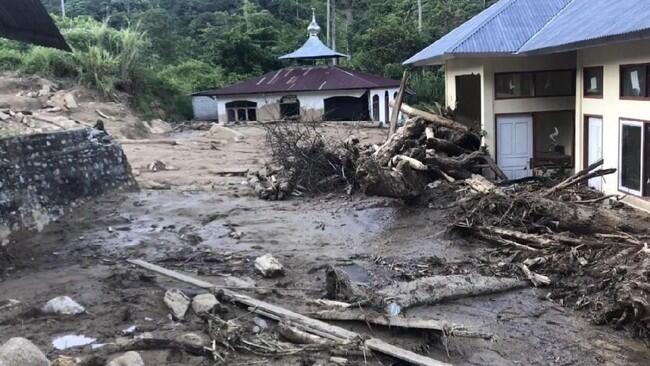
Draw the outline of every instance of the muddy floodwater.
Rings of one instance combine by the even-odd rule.
[[[204,148],[200,132],[182,135],[186,145],[145,145],[126,148],[132,165],[137,170],[152,158],[167,159],[181,170],[159,174],[140,172],[137,180],[149,184],[154,180],[170,185],[170,189],[115,193],[81,204],[41,232],[17,235],[2,260],[0,272],[0,300],[18,299],[19,305],[0,309],[0,334],[5,338],[20,336],[29,338],[53,359],[58,355],[82,356],[93,353],[91,345],[56,350],[56,340],[65,335],[78,335],[105,344],[147,333],[172,337],[189,332],[200,332],[204,326],[197,321],[175,322],[170,319],[162,297],[167,288],[180,288],[190,296],[200,290],[140,270],[125,263],[130,258],[143,259],[223,286],[229,275],[256,281],[258,289],[248,290],[249,295],[299,312],[305,309],[306,300],[323,297],[326,264],[342,267],[357,283],[374,288],[428,274],[483,272],[494,259],[489,246],[446,236],[444,211],[410,207],[397,200],[331,194],[273,202],[259,200],[248,193],[241,177],[210,175],[202,166],[215,170],[245,165],[258,167],[269,158],[263,151],[263,131],[248,127],[240,130],[250,138],[242,142],[222,141],[218,150]],[[380,338],[455,365],[650,365],[650,349],[642,341],[606,326],[595,326],[581,313],[546,300],[547,290],[530,288],[494,295],[470,298],[406,310],[406,316],[440,320],[495,334],[492,340],[443,337],[425,333],[373,327],[360,323],[337,323],[343,327]],[[85,314],[72,317],[57,317],[41,314],[36,310],[53,297],[68,295],[87,309]],[[206,360],[165,351],[141,352],[148,365],[207,365]],[[305,360],[318,360],[318,355],[266,359],[244,354],[232,354],[228,364],[312,365]],[[269,252],[285,265],[285,276],[274,279],[265,279],[254,270],[253,259]],[[391,365],[396,361],[370,355],[365,359],[352,359],[352,364]],[[362,131],[368,140],[380,138],[381,134],[370,129]]]

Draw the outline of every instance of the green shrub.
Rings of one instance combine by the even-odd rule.
[[[23,65],[24,54],[16,50],[10,49],[0,49],[0,71],[16,71],[22,69]]]
[[[77,77],[78,73],[74,56],[69,53],[54,49],[42,47],[32,47],[26,54],[23,62],[22,71],[26,73],[52,77],[67,77],[65,78]]]
[[[194,60],[190,60],[174,66],[168,66],[161,71],[158,75],[161,79],[174,86],[181,92],[187,94],[202,90],[214,88],[219,88],[223,86],[227,83],[227,79],[221,67],[211,65],[205,62]]]

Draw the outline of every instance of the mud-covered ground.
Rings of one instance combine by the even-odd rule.
[[[179,145],[157,144],[125,145],[125,150],[142,186],[154,189],[108,195],[80,205],[40,233],[18,234],[0,264],[0,300],[19,299],[20,305],[0,309],[0,343],[16,335],[32,339],[54,361],[59,355],[84,356],[97,352],[88,347],[55,352],[51,342],[59,336],[73,334],[96,338],[96,343],[110,343],[149,332],[162,337],[175,337],[188,332],[202,332],[206,326],[194,316],[183,322],[172,322],[162,299],[165,289],[180,288],[190,295],[201,292],[189,286],[151,275],[127,264],[125,259],[140,258],[223,285],[229,282],[225,276],[254,279],[258,289],[240,291],[296,311],[306,311],[305,301],[323,296],[325,265],[332,264],[345,268],[356,281],[375,287],[432,273],[468,273],[489,271],[488,263],[503,260],[494,256],[489,246],[445,236],[445,210],[408,207],[398,200],[332,194],[275,202],[262,201],[252,196],[243,176],[233,171],[259,168],[270,159],[265,146],[263,128],[253,126],[235,128],[246,137],[212,136],[200,131],[188,131],[158,138],[179,141]],[[592,325],[584,315],[545,300],[548,290],[531,288],[495,295],[462,299],[439,305],[412,309],[405,315],[444,321],[495,334],[494,340],[454,338],[443,339],[435,335],[347,323],[338,324],[457,365],[650,365],[650,348],[623,332]],[[327,360],[324,354],[312,353],[270,359],[245,353],[231,354],[227,364],[313,365]],[[88,313],[75,317],[44,316],[35,311],[53,296],[68,295],[86,307]],[[191,365],[210,364],[205,360],[168,351],[142,352],[148,365]],[[252,261],[259,255],[271,253],[286,266],[285,276],[270,281],[255,272]],[[354,132],[365,143],[381,142],[385,130],[335,126],[328,128],[330,134],[344,136]],[[394,360],[370,355],[366,358],[351,358],[352,364],[396,365]],[[179,170],[150,173],[145,166],[158,159]],[[226,318],[239,317],[248,325],[254,317],[231,306]],[[123,332],[135,325],[135,334]]]

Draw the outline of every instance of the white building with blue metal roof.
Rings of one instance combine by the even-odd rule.
[[[506,174],[513,179],[542,173],[546,170],[562,168],[578,170],[603,158],[605,168],[617,168],[617,174],[588,182],[592,187],[610,194],[625,195],[627,203],[646,208],[650,207],[650,1],[643,0],[501,0],[407,60],[404,64],[415,66],[442,65],[445,72],[446,104],[455,109],[457,117],[464,122],[478,124],[485,132],[484,143]]]

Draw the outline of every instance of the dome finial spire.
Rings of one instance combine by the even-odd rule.
[[[320,33],[321,29],[316,20],[315,12],[315,8],[312,8],[312,20],[308,28],[309,35],[314,37],[318,37],[319,33]]]

